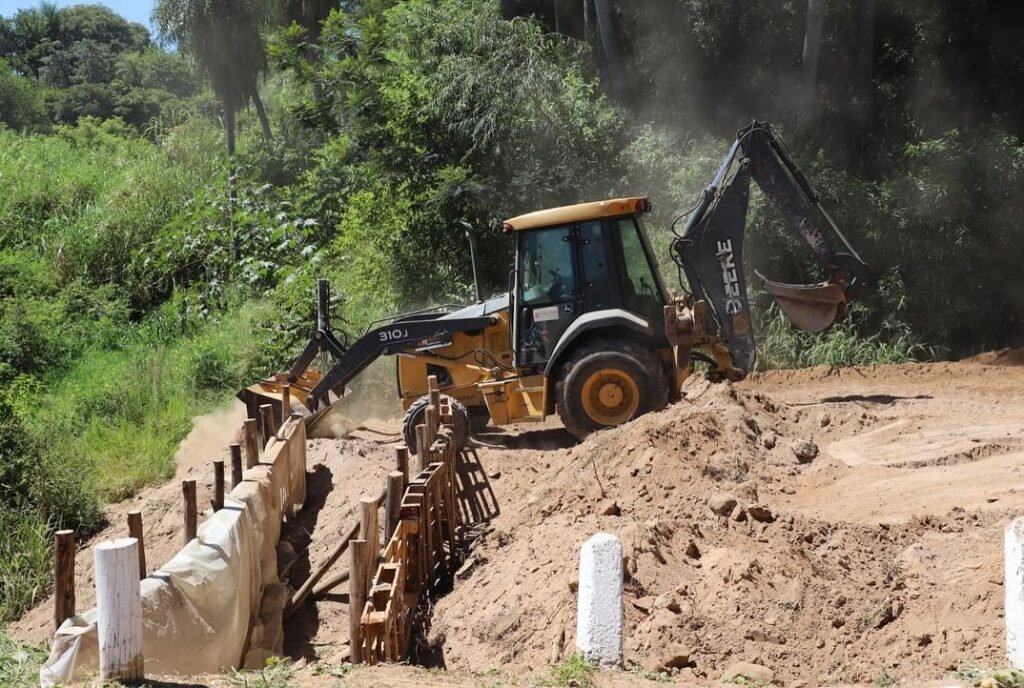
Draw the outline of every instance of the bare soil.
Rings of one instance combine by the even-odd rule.
[[[684,401],[578,444],[554,422],[480,434],[480,462],[501,507],[455,580],[452,591],[435,602],[427,634],[435,664],[479,677],[492,668],[506,676],[547,676],[552,652],[564,659],[574,649],[576,572],[580,544],[597,531],[616,533],[626,551],[626,662],[639,668],[659,668],[667,654],[688,654],[689,662],[672,677],[679,684],[716,682],[728,665],[741,660],[767,665],[783,685],[844,685],[903,679],[910,685],[951,685],[950,673],[960,665],[1003,666],[1002,530],[1024,507],[1021,479],[1024,450],[1024,367],[950,363],[835,370],[822,368],[759,374],[738,385],[688,382]],[[356,519],[358,497],[379,495],[391,466],[397,427],[392,423],[367,423],[348,440],[311,439],[309,505],[284,533],[298,556],[287,575],[297,587]],[[347,656],[347,606],[338,596],[309,603],[288,621],[286,653],[301,663],[323,660],[336,664]],[[123,530],[123,511],[144,506],[150,560],[160,564],[180,545],[180,487],[176,483],[148,490],[130,503],[112,506],[110,538]],[[408,668],[358,671],[380,685],[463,685],[460,672],[445,677]],[[51,604],[46,601],[11,629],[21,640],[42,640],[50,630]],[[79,607],[91,605],[91,557],[79,555]],[[209,479],[201,474],[201,500],[208,500]]]

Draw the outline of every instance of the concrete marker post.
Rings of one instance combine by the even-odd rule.
[[[139,578],[138,542],[133,538],[122,538],[101,543],[93,548],[95,577],[100,674],[102,680],[140,680],[144,675],[142,611]]]
[[[576,645],[587,661],[603,666],[612,667],[620,666],[622,661],[623,635],[623,567],[621,542],[616,536],[605,533],[597,533],[584,543],[581,549],[579,575]]]
[[[1004,615],[1006,630],[1006,654],[1012,667],[1016,669],[1024,669],[1024,517],[1019,517],[1012,521],[1004,530],[1004,588],[1005,592]]]

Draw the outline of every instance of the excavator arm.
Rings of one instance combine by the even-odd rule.
[[[743,268],[743,246],[751,180],[756,184],[804,239],[828,275],[826,282],[809,285],[792,285],[771,281],[758,274],[785,314],[800,330],[821,331],[846,314],[846,292],[866,266],[820,203],[820,197],[768,124],[756,121],[741,130],[713,181],[703,192],[698,203],[672,245],[673,258],[685,274],[692,293],[691,302],[705,304],[685,315],[669,319],[691,323],[696,316],[703,322],[692,323],[703,338],[695,344],[713,343],[731,359],[726,366],[721,355],[715,356],[721,374],[734,379],[743,378],[754,366],[756,351],[750,307]],[[849,252],[835,252],[820,228],[819,218],[823,218]],[[679,338],[670,332],[670,340]]]

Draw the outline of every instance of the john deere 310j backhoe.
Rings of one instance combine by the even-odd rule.
[[[689,285],[682,296],[670,299],[640,219],[651,207],[647,197],[621,198],[538,211],[507,220],[503,227],[516,241],[515,268],[508,293],[483,301],[464,307],[439,308],[393,316],[374,323],[362,337],[347,345],[332,332],[328,315],[328,285],[319,282],[317,326],[308,344],[291,368],[239,392],[254,418],[259,404],[273,403],[280,418],[281,384],[290,383],[290,398],[316,417],[355,376],[381,355],[396,355],[398,391],[406,410],[405,433],[408,447],[415,447],[414,429],[425,413],[428,376],[436,376],[443,393],[454,399],[453,414],[459,439],[466,439],[471,420],[488,420],[496,425],[542,420],[554,413],[578,439],[598,429],[622,424],[673,399],[698,360],[708,365],[706,375],[715,380],[740,380],[754,367],[756,351],[742,257],[750,183],[753,179],[806,241],[829,277],[816,285],[787,285],[763,279],[766,288],[798,329],[821,331],[846,314],[847,291],[865,266],[820,203],[818,195],[767,123],[755,122],[740,131],[722,165],[671,244],[671,253]],[[825,221],[850,253],[834,253],[822,233],[819,218]],[[333,356],[334,366],[322,373],[309,367],[321,351]]]

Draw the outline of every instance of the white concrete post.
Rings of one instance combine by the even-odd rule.
[[[1005,600],[1004,615],[1006,627],[1006,652],[1012,668],[1019,669],[1024,668],[1024,518],[1017,518],[1008,525],[1004,533],[1004,552]]]
[[[605,533],[597,533],[582,546],[580,558],[576,646],[588,661],[605,666],[620,666],[622,659],[623,635],[623,571],[622,544],[616,536]]]
[[[139,574],[138,544],[135,538],[122,538],[101,543],[94,548],[96,598],[101,679],[139,680],[143,678],[142,616]]]

